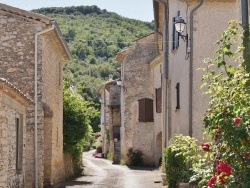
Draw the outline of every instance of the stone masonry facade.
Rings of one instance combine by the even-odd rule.
[[[15,90],[11,85],[1,78],[0,83],[0,187],[5,188],[10,188],[14,187],[25,188],[25,171],[26,157],[23,151],[26,145],[26,127],[25,123],[26,115],[26,108],[33,105],[32,101],[27,100],[24,95],[22,95]],[[16,123],[18,118],[18,124]]]
[[[145,165],[153,166],[155,165],[154,136],[154,129],[155,127],[154,122],[139,122],[138,119],[139,112],[138,101],[143,98],[148,98],[154,100],[154,96],[153,81],[150,77],[151,71],[149,63],[155,58],[157,53],[156,48],[154,41],[154,33],[137,40],[131,48],[127,49],[123,52],[124,56],[121,61],[121,75],[123,84],[123,88],[121,94],[121,117],[122,121],[121,130],[121,155],[122,159],[128,160],[126,155],[128,151],[128,149],[133,148],[133,150],[138,149],[142,151]],[[119,59],[119,53],[118,55],[118,61]]]
[[[38,67],[37,71],[38,79],[37,83],[38,87],[37,91],[38,97],[37,107],[38,111],[37,125],[38,153],[38,182],[40,188],[47,184],[54,184],[64,179],[63,152],[62,115],[62,63],[70,57],[65,57],[65,53],[62,49],[59,37],[54,29],[51,31],[38,37]],[[42,17],[41,20],[38,14],[38,19],[32,19],[32,16],[36,17],[36,14],[24,11],[0,4],[0,30],[1,34],[0,41],[0,75],[5,78],[14,85],[19,87],[23,93],[34,100],[35,87],[34,89],[35,59],[35,34],[51,27],[50,23],[45,21],[51,19]],[[34,157],[35,153],[34,138],[35,130],[34,125],[35,121],[34,116],[34,106],[28,108],[26,122],[26,144],[25,151],[26,155],[25,188],[34,187],[35,171],[35,161]],[[22,13],[18,15],[7,10],[13,10]]]

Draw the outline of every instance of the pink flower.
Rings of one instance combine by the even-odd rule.
[[[209,188],[213,188],[214,184],[216,183],[217,177],[215,176],[213,176],[209,181],[207,185],[208,185]]]
[[[202,143],[201,146],[204,152],[205,151],[209,151],[209,149],[210,145],[207,143]]]
[[[220,172],[218,173],[223,172],[226,176],[230,176],[232,172],[232,170],[230,166],[228,165],[226,161],[224,162],[217,160],[216,163],[217,163],[217,167],[216,168],[217,172]]]
[[[234,123],[237,125],[239,125],[241,121],[241,118],[239,117],[235,117],[237,118],[233,118]]]

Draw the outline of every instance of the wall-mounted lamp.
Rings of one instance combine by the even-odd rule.
[[[123,87],[123,90],[125,94],[127,91],[124,85],[122,85],[122,81],[121,78],[117,78],[119,79],[116,79],[116,82],[118,86]]]
[[[179,16],[179,17],[176,18],[174,24],[175,24],[175,28],[176,30],[184,41],[186,42],[186,58],[184,59],[188,59],[189,56],[188,55],[190,51],[188,48],[188,34],[184,35],[182,35],[182,34],[186,27],[186,23],[183,18]]]
[[[180,34],[178,35],[181,36],[184,41],[188,41],[188,34],[186,35],[182,35],[181,32],[182,34],[186,26],[186,21],[185,23],[184,19],[181,19],[183,18],[179,16],[179,18],[178,16],[175,20],[175,27],[176,31]]]
[[[117,78],[119,79],[116,79],[116,82],[118,86],[121,86],[122,82],[121,78]]]

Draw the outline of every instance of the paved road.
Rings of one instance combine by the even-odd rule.
[[[161,188],[167,186],[162,186],[160,174],[158,170],[147,168],[129,168],[126,166],[117,165],[113,165],[112,162],[105,159],[97,159],[92,156],[93,151],[84,153],[84,158],[83,162],[84,166],[84,176],[75,179],[71,181],[66,182],[63,184],[56,186],[56,188],[98,188]]]

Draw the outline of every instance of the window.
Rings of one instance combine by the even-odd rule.
[[[162,88],[157,88],[159,89],[155,89],[156,93],[156,111],[157,113],[161,113],[162,111]]]
[[[153,100],[151,99],[145,98],[138,100],[139,104],[139,122],[152,122],[154,121],[153,116]]]
[[[23,132],[22,119],[20,115],[17,115],[16,119],[15,119],[16,135],[16,170],[22,170],[22,163],[23,159],[22,161],[23,155]]]
[[[176,18],[180,16],[180,11],[178,11],[177,14],[177,16],[173,18],[172,25],[172,29],[173,27],[172,32],[172,50],[173,52],[177,50],[179,46],[179,34],[176,30],[175,27],[175,23],[174,25]]]
[[[176,88],[176,109],[180,109],[180,83],[177,83]]]

